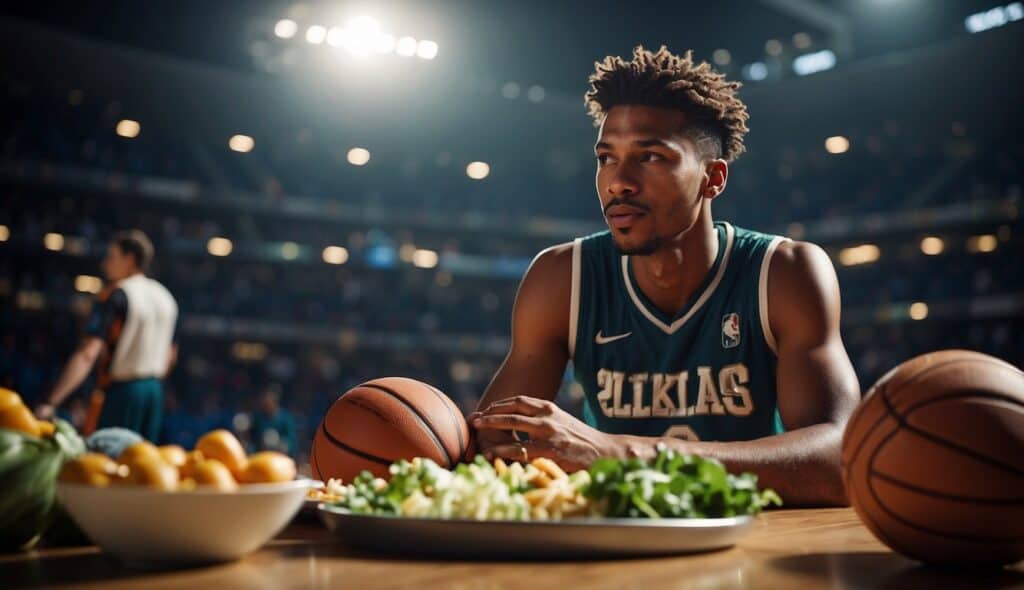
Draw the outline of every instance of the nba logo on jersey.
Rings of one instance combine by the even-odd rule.
[[[740,339],[740,322],[738,313],[731,313],[723,316],[722,331],[722,345],[724,349],[733,348],[739,345]]]

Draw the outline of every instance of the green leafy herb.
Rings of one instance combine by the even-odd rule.
[[[584,493],[587,497],[605,504],[605,515],[611,517],[660,518],[714,518],[756,514],[767,505],[781,506],[782,500],[772,489],[758,490],[756,477],[753,473],[730,474],[719,461],[692,455],[680,454],[659,444],[657,457],[651,462],[638,459],[623,460],[608,458],[598,460],[590,468],[591,483]]]

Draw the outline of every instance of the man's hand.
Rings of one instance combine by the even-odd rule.
[[[477,429],[481,452],[490,460],[498,457],[509,460],[524,462],[540,457],[552,459],[567,471],[586,469],[599,457],[614,456],[615,437],[592,428],[565,412],[552,402],[526,396],[518,396],[500,400],[470,416],[470,425]],[[529,440],[487,445],[498,432],[527,435]]]

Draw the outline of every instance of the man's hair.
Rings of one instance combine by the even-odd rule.
[[[595,73],[589,77],[590,89],[585,96],[585,102],[598,127],[612,107],[623,105],[638,105],[668,108],[684,112],[688,119],[686,132],[696,144],[699,152],[706,159],[722,158],[731,162],[746,150],[742,139],[748,130],[746,124],[749,115],[745,104],[736,96],[741,83],[726,80],[724,75],[716,71],[707,62],[693,63],[691,50],[680,56],[673,54],[663,45],[656,53],[637,45],[629,62],[617,56],[607,56],[603,61],[595,63]]]
[[[134,229],[118,232],[113,236],[111,243],[117,245],[124,253],[131,254],[140,270],[147,271],[154,255],[154,249],[151,242],[144,232],[140,230]]]

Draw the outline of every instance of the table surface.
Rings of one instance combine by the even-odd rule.
[[[752,533],[732,549],[687,556],[595,561],[480,561],[430,560],[377,555],[351,549],[336,541],[326,529],[314,522],[295,522],[261,550],[235,563],[162,571],[138,571],[121,566],[94,547],[48,549],[0,556],[0,587],[121,588],[169,589],[174,588],[260,589],[309,588],[451,588],[469,590],[564,590],[571,587],[602,588],[744,589],[863,588],[923,588],[927,590],[995,588],[1024,588],[1024,562],[995,572],[952,572],[925,568],[888,550],[862,525],[852,509],[778,510],[761,514]]]

